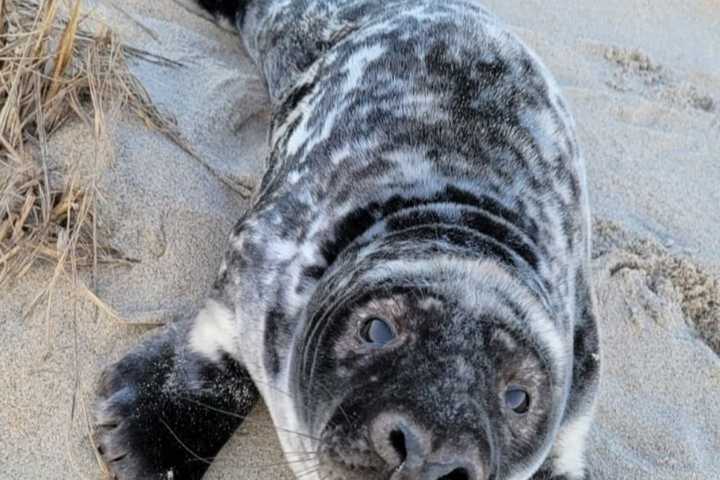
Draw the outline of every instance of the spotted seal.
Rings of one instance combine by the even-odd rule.
[[[468,0],[198,0],[203,7],[237,25],[247,50],[263,73],[272,102],[271,151],[259,189],[230,236],[230,244],[205,307],[195,315],[173,322],[102,374],[96,417],[96,442],[111,472],[119,479],[197,479],[260,396],[266,402],[290,466],[298,478],[318,480],[467,480],[588,479],[584,453],[599,376],[599,346],[589,268],[589,211],[584,168],[571,116],[555,82],[537,57],[484,8]]]

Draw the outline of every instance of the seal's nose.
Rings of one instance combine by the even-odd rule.
[[[371,438],[375,451],[394,471],[389,480],[484,480],[483,469],[477,456],[477,450],[471,447],[466,450],[444,447],[431,451],[433,436],[402,415],[385,413],[378,417],[371,425]]]

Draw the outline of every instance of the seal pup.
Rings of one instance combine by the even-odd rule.
[[[589,268],[590,238],[585,173],[570,114],[555,82],[537,57],[484,8],[467,0],[198,0],[203,7],[236,25],[250,54],[263,73],[272,102],[271,151],[259,189],[230,236],[230,244],[204,309],[194,315],[173,322],[102,374],[96,411],[96,443],[112,474],[119,479],[199,479],[260,396],[267,404],[289,465],[297,477],[310,480],[465,480],[588,479],[584,453],[599,376],[599,346]]]

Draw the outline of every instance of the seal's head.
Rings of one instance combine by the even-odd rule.
[[[305,328],[295,350],[297,414],[316,442],[318,479],[465,480],[529,478],[546,457],[562,414],[569,380],[561,342],[541,298],[519,282],[510,270],[492,260],[439,255],[421,256],[410,259],[393,258],[379,252],[359,256],[327,275],[308,307]]]

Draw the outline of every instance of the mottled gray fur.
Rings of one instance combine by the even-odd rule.
[[[200,2],[212,10],[226,12],[231,4],[246,47],[264,75],[272,101],[271,152],[259,191],[231,235],[229,248],[206,308],[182,325],[140,347],[105,374],[99,405],[98,443],[119,478],[200,478],[207,466],[175,447],[165,431],[184,427],[187,397],[220,410],[233,407],[234,417],[215,440],[185,439],[202,456],[213,456],[259,394],[267,404],[295,474],[312,480],[491,479],[588,478],[583,452],[599,375],[598,341],[589,268],[589,213],[584,169],[572,119],[553,79],[535,56],[493,16],[475,2],[460,0],[255,0],[243,2]],[[396,338],[384,348],[367,347],[357,336],[358,325],[377,316],[391,324]],[[519,383],[533,399],[529,413],[517,416],[503,407],[504,391]],[[138,429],[151,430],[161,446],[135,446]],[[180,424],[153,419],[161,408]],[[171,392],[155,407],[157,391]],[[198,421],[197,432],[218,418]]]

